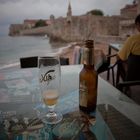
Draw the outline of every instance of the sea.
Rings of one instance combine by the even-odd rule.
[[[48,38],[45,36],[18,36],[14,37],[8,36],[0,36],[0,69],[6,68],[9,67],[16,65],[20,64],[19,63],[20,58],[26,57],[37,56],[46,56],[48,52],[49,53],[56,53],[60,51],[64,48],[67,47],[68,44],[64,43],[52,42],[50,44],[49,38]]]

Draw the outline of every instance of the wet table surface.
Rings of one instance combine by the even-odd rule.
[[[80,118],[84,116],[81,112],[79,114],[79,93],[78,89],[79,85],[79,73],[83,67],[80,65],[70,65],[68,66],[61,66],[62,75],[61,82],[61,93],[58,104],[56,108],[59,111],[64,115],[63,121],[57,126],[53,127],[53,131],[50,132],[49,127],[45,125],[39,120],[35,123],[36,118],[38,118],[37,113],[39,111],[43,112],[47,108],[43,108],[41,101],[41,96],[38,84],[38,68],[33,68],[25,69],[13,68],[5,69],[0,71],[0,133],[0,138],[7,139],[7,137],[14,139],[27,139],[31,140],[32,138],[37,139],[62,139],[67,139],[62,137],[65,136],[65,132],[61,134],[61,137],[52,137],[52,132],[59,136],[59,129],[65,124],[70,123],[74,121],[81,120],[75,118]],[[69,136],[74,135],[71,139],[80,139],[80,136],[84,139],[88,138],[102,140],[109,140],[107,139],[116,140],[129,140],[136,140],[140,139],[140,106],[130,99],[123,94],[114,87],[100,77],[98,77],[98,90],[97,107],[96,112],[94,112],[89,115],[85,115],[87,119],[84,124],[89,128],[87,137],[85,133],[81,136],[81,133],[78,133],[78,137],[74,130],[71,132],[68,128]],[[82,123],[78,121],[78,123],[73,123],[70,125],[74,128],[82,128]],[[25,130],[22,129],[21,134],[15,130],[21,130],[19,127],[23,127]],[[29,127],[28,123],[32,121],[33,123]],[[22,126],[17,125],[21,121]],[[16,125],[16,128],[11,126],[11,121],[13,126]],[[38,131],[32,131],[35,129]],[[77,129],[80,131],[81,131],[81,129]],[[95,120],[95,116],[96,118],[96,123]],[[14,134],[14,136],[11,135]]]

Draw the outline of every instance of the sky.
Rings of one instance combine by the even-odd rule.
[[[52,13],[55,17],[56,18],[61,16],[65,17],[66,15],[69,1],[71,2],[72,12],[73,15],[81,15],[87,13],[87,11],[89,11],[95,9],[99,9],[103,11],[104,13],[104,15],[116,15],[120,14],[120,9],[124,7],[126,4],[130,4],[134,1],[132,0],[70,0],[72,1],[68,0],[0,0],[0,35],[4,35],[8,34],[10,24],[18,24],[23,23],[24,19],[48,19]]]

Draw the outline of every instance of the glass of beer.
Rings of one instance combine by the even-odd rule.
[[[39,79],[40,87],[42,98],[43,103],[47,106],[48,109],[47,114],[44,115],[43,121],[48,124],[55,124],[61,121],[62,119],[62,114],[55,111],[55,107],[57,103],[59,96],[60,90],[61,76],[60,61],[58,56],[48,56],[44,57],[40,57],[38,58],[39,72]]]

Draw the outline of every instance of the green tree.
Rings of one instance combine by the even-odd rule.
[[[40,20],[37,21],[35,25],[35,29],[37,27],[40,27],[47,26],[47,25],[45,21],[40,19]]]
[[[87,14],[96,15],[103,16],[104,15],[103,11],[98,9],[93,9],[95,10],[92,10],[88,12],[87,13]]]

